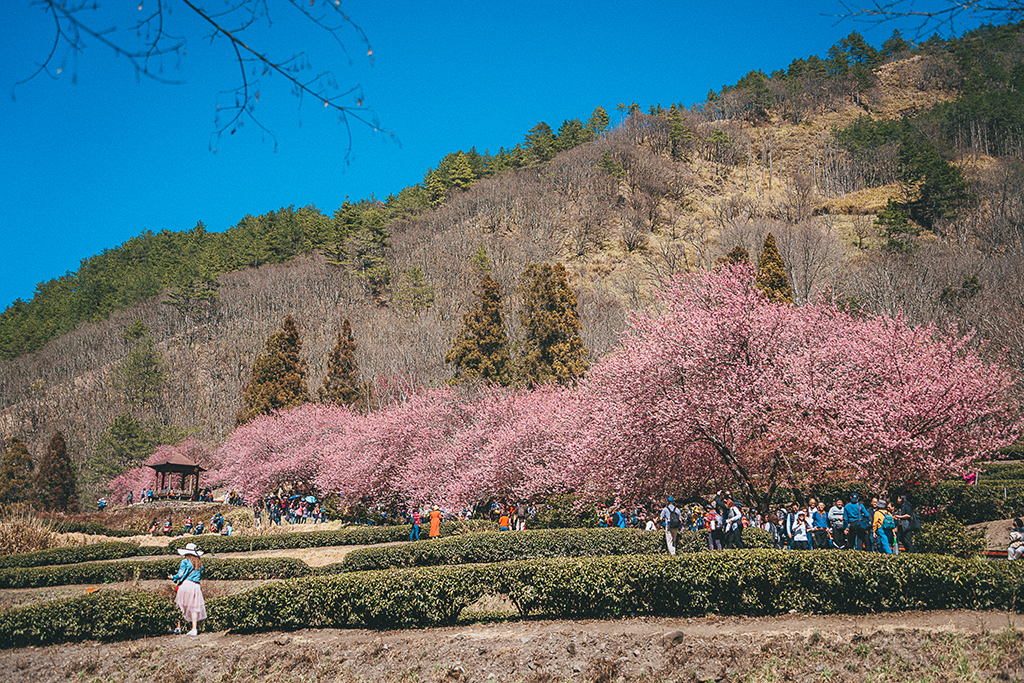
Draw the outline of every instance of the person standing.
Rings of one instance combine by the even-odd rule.
[[[198,635],[197,625],[199,621],[208,618],[200,584],[202,569],[202,559],[203,551],[199,550],[194,543],[190,543],[176,552],[183,557],[176,574],[167,576],[178,586],[175,601],[184,619],[191,622],[192,628],[187,634],[193,636]],[[176,635],[181,633],[181,619],[175,630]]]
[[[668,496],[666,505],[661,512],[661,518],[665,533],[666,544],[669,554],[674,556],[676,553],[676,543],[679,532],[682,527],[682,521],[683,517],[681,512],[674,504],[674,497]]]
[[[847,550],[863,549],[871,550],[871,542],[869,537],[871,521],[869,514],[863,504],[859,502],[859,497],[857,493],[851,493],[850,501],[844,508],[844,525],[847,530]]]
[[[796,519],[791,523],[792,545],[792,550],[810,550],[811,548],[809,535],[810,531],[806,510],[798,510],[796,514]]]
[[[917,551],[914,541],[914,534],[920,530],[920,522],[915,509],[909,500],[908,496],[905,494],[898,497],[899,507],[895,516],[898,523],[899,533],[898,542],[903,548],[905,552],[916,553]]]
[[[1024,522],[1019,518],[1014,518],[1011,529],[1009,533],[1009,542],[1007,550],[1007,561],[1013,561],[1019,560],[1024,554]]]
[[[420,525],[422,520],[420,510],[417,509],[412,512],[412,526],[410,536],[410,541],[418,541],[419,539]]]
[[[895,523],[887,508],[887,504],[885,500],[879,499],[875,504],[875,511],[873,515],[872,524],[873,540],[878,551],[887,554],[892,554],[892,550],[889,542],[888,530],[895,528]]]
[[[739,506],[731,498],[727,498],[726,503],[727,513],[727,517],[725,521],[726,529],[726,540],[725,547],[731,549],[743,549],[742,534],[742,513]]]
[[[844,517],[842,500],[837,498],[834,502],[834,506],[828,510],[828,522],[831,532],[833,546],[840,549],[846,549],[846,533],[843,518]]]
[[[430,521],[429,539],[434,539],[440,537],[440,525],[442,518],[442,514],[437,506],[435,505],[432,510],[429,517]]]

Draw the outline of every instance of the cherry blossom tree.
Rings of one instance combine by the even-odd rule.
[[[182,455],[207,468],[213,464],[214,456],[209,446],[190,437],[178,446],[168,445],[159,445],[146,461],[146,466],[129,469],[108,482],[105,488],[108,490],[112,499],[122,501],[126,499],[128,493],[131,492],[137,496],[142,490],[153,488],[155,480],[155,471],[147,466],[165,460],[168,456],[176,454]]]
[[[966,469],[974,460],[1012,442],[1021,429],[1021,417],[1013,400],[1014,381],[1007,371],[981,360],[970,337],[928,326],[912,328],[899,316],[860,316],[826,300],[802,306],[769,302],[757,290],[753,268],[740,263],[674,280],[659,297],[660,310],[635,314],[620,347],[594,367],[581,391],[592,421],[575,457],[585,466],[578,484],[591,495],[660,495],[666,491],[704,489],[714,482],[738,482],[746,499],[765,508],[778,485],[859,479],[885,487],[916,478],[931,480]]]

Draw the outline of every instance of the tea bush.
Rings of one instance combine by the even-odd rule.
[[[916,533],[915,544],[920,552],[940,554],[966,559],[976,557],[986,549],[986,543],[984,533],[980,531],[969,531],[958,520],[947,517],[936,521],[923,524],[923,531]]]
[[[132,543],[113,541],[82,546],[69,546],[36,551],[28,553],[0,556],[0,568],[17,567],[33,567],[71,564],[111,559],[118,559],[140,555],[140,547]]]

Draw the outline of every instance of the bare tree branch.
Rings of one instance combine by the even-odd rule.
[[[847,13],[839,17],[876,24],[897,20],[909,19],[918,22],[915,28],[918,39],[934,31],[948,31],[956,34],[958,27],[968,24],[973,25],[980,21],[986,21],[998,23],[1020,21],[1024,16],[1024,0],[947,0],[935,9],[925,9],[925,4],[919,0],[874,0],[870,3],[840,2]]]
[[[239,84],[220,93],[210,148],[215,151],[217,141],[225,134],[234,134],[248,119],[277,142],[273,134],[256,116],[255,109],[261,94],[261,77],[277,74],[285,78],[300,103],[307,97],[336,112],[348,135],[347,160],[351,151],[353,121],[385,134],[372,110],[364,106],[361,87],[358,83],[342,89],[331,70],[325,70],[308,79],[301,79],[298,74],[311,66],[303,50],[284,60],[276,59],[267,51],[242,39],[243,32],[257,24],[273,25],[269,4],[272,0],[231,0],[217,12],[209,11],[200,0],[140,0],[137,10],[142,13],[148,2],[156,5],[126,30],[115,27],[96,28],[96,24],[103,21],[99,14],[100,6],[93,0],[75,0],[63,3],[58,0],[32,0],[31,4],[50,15],[54,21],[54,42],[34,73],[15,83],[15,89],[44,73],[55,79],[65,72],[69,58],[75,62],[91,38],[129,61],[138,78],[144,77],[163,84],[179,84],[183,82],[164,77],[164,58],[175,54],[179,59],[186,54],[189,36],[171,34],[165,24],[176,3],[184,6],[210,26],[210,32],[203,37],[212,44],[219,37],[227,39],[239,68]],[[340,7],[340,0],[278,0],[295,8],[314,26],[327,33],[340,48],[350,66],[354,63],[341,33],[346,30],[353,31],[372,65],[373,52],[366,34]],[[73,69],[72,81],[77,80],[77,71]]]

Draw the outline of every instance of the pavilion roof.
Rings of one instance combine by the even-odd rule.
[[[159,472],[179,472],[190,473],[206,471],[206,469],[194,461],[187,457],[178,453],[172,453],[156,462],[148,464],[147,466]]]

